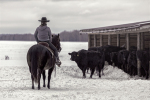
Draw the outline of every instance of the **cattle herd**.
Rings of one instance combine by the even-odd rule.
[[[81,69],[83,74],[83,78],[86,78],[86,70],[90,69],[91,72],[90,77],[91,78],[94,73],[95,69],[98,73],[99,77],[101,77],[101,72],[103,76],[103,71],[105,63],[106,62],[110,65],[114,65],[112,66],[117,67],[122,70],[126,73],[130,75],[130,76],[134,76],[138,74],[137,65],[137,59],[139,59],[141,63],[140,64],[140,70],[141,74],[140,77],[145,77],[147,80],[149,77],[149,50],[137,50],[136,47],[131,46],[129,50],[125,50],[127,49],[124,47],[114,46],[108,45],[106,46],[96,47],[92,47],[87,50],[81,49],[83,50],[75,51],[71,52],[73,53],[67,53],[72,56],[71,57],[70,60],[75,61],[80,69]]]

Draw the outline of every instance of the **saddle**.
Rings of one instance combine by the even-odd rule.
[[[48,43],[46,42],[40,42],[37,44],[44,46],[47,50],[48,48],[49,52],[53,55],[51,56],[54,57],[54,51],[50,48]]]

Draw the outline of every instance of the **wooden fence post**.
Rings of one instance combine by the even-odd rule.
[[[94,34],[94,47],[96,47],[96,34]]]
[[[108,45],[111,45],[111,35],[109,33],[108,38]]]
[[[129,37],[130,39],[130,34],[128,32],[126,35],[126,49],[129,50],[130,44]]]
[[[141,33],[141,50],[145,49],[144,48],[144,33]]]
[[[100,34],[100,45],[101,47],[103,45],[102,41],[103,43],[103,35]]]
[[[149,62],[149,81],[150,79],[150,60]],[[150,41],[149,43],[149,60],[150,58]]]
[[[137,68],[139,78],[141,75],[141,70],[140,72],[141,67],[140,64],[141,66],[140,62],[141,63],[139,59],[137,57]],[[141,45],[140,40],[140,33],[137,33],[137,50],[140,50],[140,43]]]
[[[90,34],[88,34],[88,48],[90,48],[91,43]]]
[[[117,46],[120,46],[120,34],[117,34]]]

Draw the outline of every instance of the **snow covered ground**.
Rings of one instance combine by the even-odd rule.
[[[53,73],[51,81],[51,89],[41,87],[41,90],[37,90],[37,85],[35,85],[35,90],[31,89],[31,80],[29,71],[26,60],[26,54],[29,47],[36,43],[34,42],[28,42],[8,41],[0,41],[0,100],[150,100],[150,80],[143,80],[139,79],[131,78],[125,73],[119,69],[118,68],[114,68],[111,66],[106,65],[104,69],[104,74],[105,74],[100,80],[97,75],[94,75],[92,79],[89,78],[90,74],[87,74],[87,78],[86,79],[82,79],[82,73],[77,66],[75,62],[71,61],[70,62],[70,57],[67,52],[77,51],[81,49],[87,49],[88,44],[85,42],[63,42],[61,43],[62,47],[62,50],[59,56],[63,64],[59,69],[57,66],[56,73],[56,78],[53,71]],[[5,60],[5,56],[9,56],[9,60]],[[42,83],[42,78],[41,81],[41,86],[42,86],[43,81]]]

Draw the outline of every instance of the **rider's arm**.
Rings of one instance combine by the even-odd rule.
[[[51,33],[50,27],[48,32],[49,40],[52,41],[52,40],[51,36],[52,38]]]
[[[38,33],[37,28],[34,34],[35,39],[38,43],[38,39],[37,35]]]

